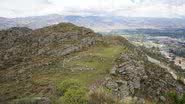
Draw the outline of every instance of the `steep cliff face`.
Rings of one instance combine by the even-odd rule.
[[[72,93],[69,91],[80,91],[78,90],[61,88],[61,86],[68,86],[68,84],[64,84],[64,82],[70,82],[74,80],[80,83],[80,89],[78,83],[76,87],[81,90],[81,87],[88,89],[85,93],[83,96],[86,95],[93,90],[101,87],[109,89],[115,101],[115,98],[119,100],[124,100],[128,98],[132,98],[141,103],[145,103],[146,101],[155,102],[165,102],[169,99],[164,95],[172,90],[179,93],[184,93],[185,87],[172,77],[167,70],[149,62],[146,54],[140,48],[136,47],[130,43],[124,38],[120,36],[103,36],[94,32],[87,28],[79,27],[69,23],[62,23],[60,24],[51,26],[35,30],[31,30],[27,28],[13,28],[6,30],[0,31],[0,83],[1,81],[0,90],[1,90],[0,97],[0,102],[6,103],[15,101],[19,103],[33,103],[45,102],[49,104],[52,102],[61,104],[61,99],[65,101],[67,94]],[[90,98],[93,100],[89,100],[90,95],[85,101],[87,103],[94,104],[95,98]],[[109,104],[117,103],[113,101]],[[64,90],[69,92],[65,94]],[[76,92],[71,94],[77,94]],[[73,97],[69,98],[73,100]],[[99,94],[95,96],[102,95]]]

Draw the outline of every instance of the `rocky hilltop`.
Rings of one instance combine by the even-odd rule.
[[[169,104],[170,103],[174,104],[174,96],[181,96],[185,90],[184,84],[173,78],[171,74],[165,69],[148,61],[146,53],[140,48],[133,45],[124,38],[120,36],[112,36],[108,35],[106,36],[96,33],[90,29],[76,26],[70,23],[62,23],[56,25],[50,26],[35,30],[27,29],[29,28],[12,28],[0,31],[0,83],[1,81],[0,90],[0,103],[31,104],[94,104],[128,104],[133,103],[140,104],[163,103]]]

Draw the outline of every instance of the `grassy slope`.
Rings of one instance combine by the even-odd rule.
[[[96,34],[91,30],[84,28],[75,26],[71,24],[60,24],[33,31],[30,36],[30,40],[31,39],[39,40],[40,38],[42,44],[37,47],[32,47],[32,44],[28,44],[28,48],[30,53],[32,53],[32,49],[33,48],[33,52],[37,52],[35,49],[49,48],[49,51],[53,51],[60,52],[64,51],[64,46],[75,46],[80,44],[82,40],[80,39],[89,38],[97,38],[96,45],[89,47],[84,48],[79,52],[72,53],[64,57],[56,56],[55,52],[50,55],[45,55],[45,54],[29,56],[28,62],[21,62],[10,68],[6,70],[0,70],[0,75],[5,79],[1,80],[2,82],[0,85],[0,101],[10,101],[16,99],[21,99],[27,97],[44,96],[52,98],[52,100],[58,97],[57,92],[57,88],[63,80],[73,79],[77,80],[83,84],[83,86],[88,88],[97,81],[101,81],[105,76],[109,74],[109,70],[113,67],[114,60],[119,57],[120,53],[122,53],[127,49],[128,45],[128,41],[121,37],[117,36],[107,36],[103,37]],[[59,43],[60,39],[67,39],[64,41]],[[72,35],[73,34],[70,38],[70,34],[65,36],[69,31]],[[58,38],[53,42],[53,36]],[[77,39],[73,36],[77,36]],[[7,80],[6,78],[11,78]],[[48,52],[48,50],[45,51]]]
[[[87,50],[82,52],[76,53],[70,56],[68,56],[64,62],[64,64],[62,62],[57,63],[60,65],[55,65],[58,67],[55,67],[56,72],[50,72],[42,74],[35,74],[33,78],[33,82],[38,84],[41,85],[46,85],[50,83],[54,84],[54,86],[59,86],[62,81],[72,79],[76,80],[82,83],[84,87],[85,86],[88,87],[92,85],[94,82],[103,80],[108,73],[109,75],[109,70],[112,68],[114,60],[123,52],[127,49],[122,46],[114,46],[110,45],[112,46],[103,46],[91,47],[91,48]],[[64,65],[63,69],[69,70],[64,72],[60,71],[62,68],[58,66],[62,66]],[[85,70],[80,70],[80,69],[84,69]]]
[[[75,79],[81,81],[83,84],[88,85],[92,82],[98,79],[104,78],[104,77],[112,67],[114,59],[117,58],[118,55],[123,52],[125,48],[121,46],[100,46],[96,47],[93,47],[88,50],[82,52],[76,53],[70,56],[67,57],[69,58],[64,59],[65,61],[62,60],[62,62],[58,62],[58,64],[55,64],[56,66],[54,70],[57,72],[52,71],[52,67],[51,70],[49,70],[53,72],[46,72],[42,74],[35,74],[33,78],[33,81],[40,84],[48,82],[54,82],[57,84],[66,79]],[[64,69],[69,71],[61,71],[59,70],[63,70]],[[60,67],[63,66],[64,65],[64,67]]]
[[[114,63],[114,60],[123,52],[128,49],[122,45],[104,45],[100,44],[102,45],[97,45],[83,51],[74,53],[64,58],[55,59],[54,64],[49,65],[49,68],[47,65],[47,68],[43,70],[39,70],[35,69],[30,73],[32,73],[32,77],[30,81],[24,82],[24,81],[19,83],[13,82],[7,82],[3,83],[0,85],[1,95],[5,96],[11,99],[18,99],[28,97],[41,96],[45,96],[49,97],[53,100],[55,100],[58,98],[56,89],[62,81],[70,79],[74,79],[77,80],[83,84],[83,86],[89,87],[90,86],[97,81],[101,81],[108,74]],[[48,60],[48,58],[44,59],[45,58],[41,59],[39,60]],[[7,95],[5,94],[8,93]]]

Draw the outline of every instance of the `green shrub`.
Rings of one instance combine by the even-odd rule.
[[[87,90],[84,88],[75,89],[71,88],[73,89],[68,89],[66,93],[65,93],[63,97],[61,97],[61,102],[64,104],[87,104],[88,100],[87,101],[87,97],[86,93],[87,95]]]
[[[59,84],[58,89],[58,91],[61,96],[65,94],[65,92],[69,89],[77,89],[81,87],[81,86],[80,82],[76,80],[73,80],[69,79],[71,80],[66,80]]]
[[[174,104],[185,104],[185,94],[181,95],[176,94],[178,93],[171,92],[173,93],[169,93],[168,95],[170,99],[170,102]]]
[[[82,85],[78,80],[74,80],[70,79],[71,80],[66,80],[59,84],[58,89],[59,92],[61,96],[58,102],[59,104],[63,103],[61,104],[87,104],[87,100],[88,102],[87,98],[86,93],[87,95],[87,89],[84,87]]]

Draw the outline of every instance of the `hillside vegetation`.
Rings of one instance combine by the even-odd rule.
[[[184,85],[175,80],[167,70],[148,61],[146,53],[142,51],[142,49],[131,44],[124,38],[120,36],[105,36],[98,34],[87,28],[79,27],[69,23],[62,23],[60,24],[47,27],[36,30],[32,30],[27,28],[13,28],[0,31],[0,83],[0,101],[4,104],[8,103],[23,104],[127,104],[134,103],[138,104],[151,103],[169,103],[173,102],[168,93],[178,93],[179,97],[184,91]]]

